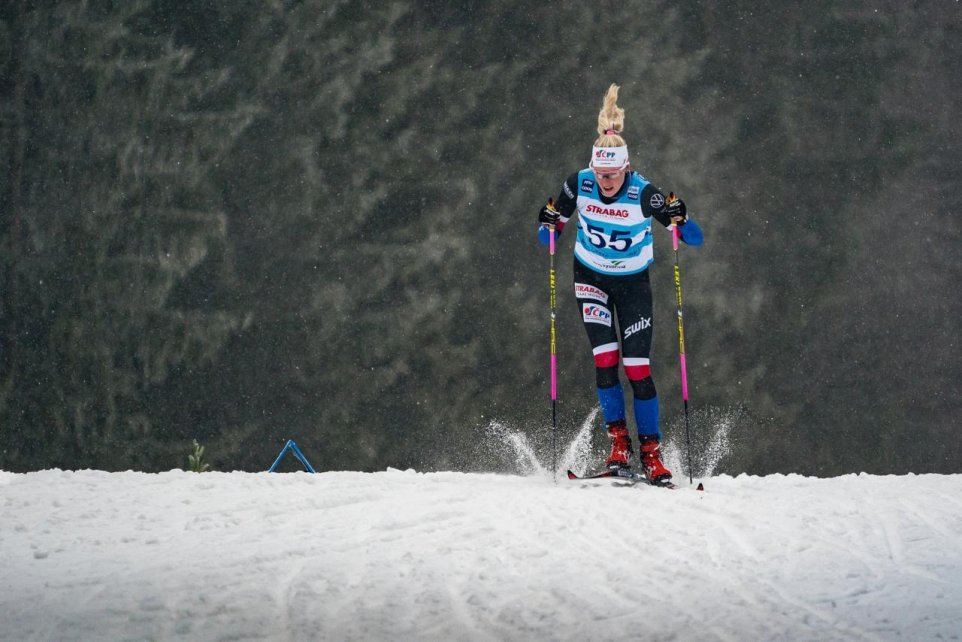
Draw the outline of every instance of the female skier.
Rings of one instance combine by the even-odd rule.
[[[594,357],[598,397],[611,442],[611,452],[605,463],[609,469],[628,468],[633,451],[626,421],[626,409],[618,369],[620,359],[633,390],[633,407],[639,438],[641,468],[652,483],[666,483],[672,476],[660,457],[659,403],[650,369],[650,352],[653,332],[652,297],[648,268],[654,259],[651,231],[652,217],[664,226],[677,225],[681,241],[694,247],[703,244],[703,234],[697,223],[688,217],[685,203],[670,193],[668,197],[638,173],[630,169],[628,150],[622,135],[625,111],[617,106],[618,86],[612,83],[606,94],[596,123],[599,136],[594,143],[589,167],[571,175],[563,183],[556,202],[551,199],[539,211],[539,239],[546,244],[551,225],[560,234],[575,212],[579,213],[577,236],[574,248],[574,291]]]

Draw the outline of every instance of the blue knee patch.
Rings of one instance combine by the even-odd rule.
[[[613,386],[605,388],[598,387],[597,392],[603,415],[606,424],[625,419],[626,411],[622,387],[620,382]]]
[[[634,398],[634,412],[639,436],[643,439],[653,437],[660,439],[659,420],[659,408],[658,396],[645,400]]]

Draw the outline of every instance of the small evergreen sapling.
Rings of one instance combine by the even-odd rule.
[[[193,452],[188,455],[189,470],[193,472],[206,472],[209,468],[209,464],[203,461],[203,457],[205,448],[199,444],[195,438],[192,443],[193,445]]]

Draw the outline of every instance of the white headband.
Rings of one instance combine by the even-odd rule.
[[[627,146],[613,147],[601,147],[593,146],[592,153],[591,168],[621,169],[627,166],[628,162],[628,151]]]

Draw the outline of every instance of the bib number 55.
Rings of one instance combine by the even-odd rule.
[[[586,232],[590,243],[597,248],[608,248],[615,251],[622,252],[627,251],[633,242],[631,238],[631,232],[626,230],[615,230],[609,231],[599,226],[589,224],[586,227]]]

